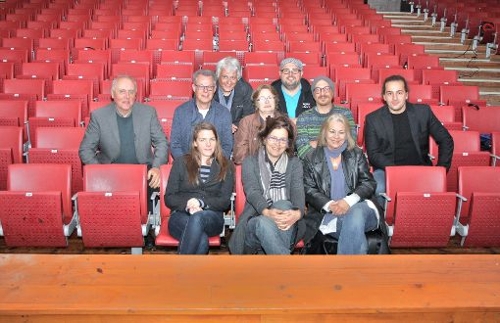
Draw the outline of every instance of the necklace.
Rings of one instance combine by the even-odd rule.
[[[340,156],[333,158],[332,156],[331,158],[332,166],[334,171],[338,170],[338,169],[340,165],[341,159],[341,155],[338,155]]]

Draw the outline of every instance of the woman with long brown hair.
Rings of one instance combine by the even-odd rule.
[[[215,127],[211,123],[202,122],[195,125],[190,152],[181,158],[175,159],[170,173],[165,196],[165,205],[173,211],[169,221],[169,231],[172,236],[179,240],[179,254],[207,254],[209,249],[208,238],[220,234],[223,230],[224,221],[223,214],[230,206],[230,200],[234,185],[234,165],[223,155],[220,143]]]

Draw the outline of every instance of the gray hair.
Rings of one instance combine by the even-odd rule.
[[[316,145],[323,147],[327,146],[327,142],[326,138],[329,127],[330,122],[334,121],[341,122],[345,127],[347,146],[347,150],[353,150],[356,146],[356,142],[352,136],[351,127],[347,117],[339,113],[334,113],[327,118],[326,118],[322,124],[320,132],[318,138],[318,144]]]
[[[116,89],[118,81],[123,79],[127,79],[131,81],[133,83],[135,92],[137,92],[137,83],[136,79],[131,76],[127,75],[118,75],[112,80],[111,89],[111,94],[112,92],[113,94]]]
[[[222,59],[217,63],[216,68],[216,75],[217,79],[219,78],[222,71],[222,69],[224,69],[229,72],[232,72],[236,71],[238,81],[242,76],[242,70],[241,65],[238,60],[238,59],[234,57],[229,56]]]
[[[192,78],[192,82],[195,83],[198,76],[203,75],[201,76],[211,77],[213,80],[214,85],[216,82],[216,78],[215,73],[211,70],[203,69],[199,69],[194,72]]]

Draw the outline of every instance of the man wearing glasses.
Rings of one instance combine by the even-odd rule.
[[[302,77],[304,67],[302,62],[295,58],[284,58],[280,64],[280,78],[272,83],[272,85],[278,93],[279,101],[279,110],[288,115],[294,122],[298,116],[303,112],[312,108],[315,104],[310,85],[308,81]]]
[[[213,124],[217,130],[217,134],[220,139],[223,152],[226,157],[230,158],[233,146],[232,125],[232,118],[228,109],[214,100],[213,100],[216,89],[216,78],[213,71],[201,69],[195,72],[192,78],[193,82],[192,87],[194,93],[194,97],[176,108],[174,115],[171,131],[171,153],[174,159],[188,153],[191,149],[192,133],[195,125],[203,121]]]
[[[351,111],[347,108],[334,106],[333,102],[334,94],[334,82],[329,78],[325,76],[317,76],[312,83],[312,91],[316,104],[313,108],[306,111],[299,115],[296,122],[297,128],[297,136],[296,145],[298,157],[302,159],[311,150],[317,146],[318,135],[319,135],[323,122],[331,115],[335,113],[345,115],[351,126],[352,137],[356,140],[357,136],[355,124]]]
[[[409,90],[406,80],[401,75],[393,75],[385,78],[382,89],[382,95],[386,104],[382,107],[366,116],[364,137],[369,161],[374,170],[373,174],[377,184],[376,195],[383,206],[384,199],[378,197],[380,193],[385,192],[385,167],[397,165],[432,165],[429,155],[429,136],[435,140],[439,148],[439,152],[437,166],[444,166],[448,171],[451,165],[454,146],[453,140],[447,129],[441,124],[428,105],[407,103]]]

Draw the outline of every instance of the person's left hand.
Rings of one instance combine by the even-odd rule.
[[[300,210],[296,210],[293,209],[289,210],[282,211],[282,213],[275,218],[275,222],[279,229],[285,231],[291,228],[300,218],[301,214]]]
[[[150,187],[155,189],[160,187],[160,169],[156,167],[153,167],[148,171],[147,176],[148,182]]]
[[[350,207],[348,203],[343,199],[341,199],[337,201],[332,201],[329,206],[330,210],[332,213],[333,214],[339,216],[346,214]]]
[[[195,198],[190,198],[187,202],[186,206],[186,210],[191,214],[201,211],[202,211],[201,205],[199,200]]]
[[[237,130],[238,128],[239,127],[234,124],[232,124],[232,131],[233,135]]]

